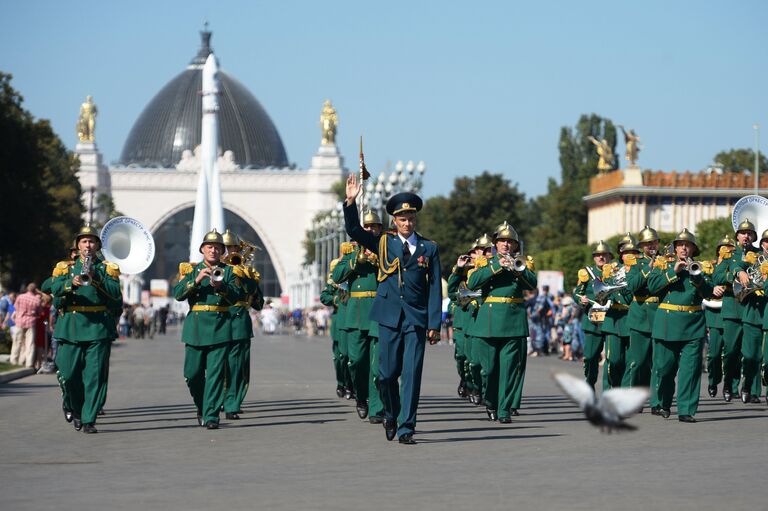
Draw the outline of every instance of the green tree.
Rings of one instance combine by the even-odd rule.
[[[559,140],[559,158],[561,169],[560,183],[553,179],[549,180],[547,193],[535,199],[530,210],[538,215],[539,221],[533,231],[534,251],[555,249],[564,245],[576,245],[586,243],[588,211],[582,198],[589,193],[589,179],[598,174],[597,165],[599,159],[595,147],[588,138],[605,139],[615,154],[616,140],[616,129],[612,122],[595,114],[581,116],[575,128],[562,127]],[[613,167],[618,168],[618,158],[614,155]]]
[[[486,172],[474,177],[460,177],[455,179],[453,188],[448,197],[438,196],[427,200],[422,211],[418,216],[417,230],[426,237],[435,240],[440,246],[441,262],[443,273],[447,275],[459,254],[466,252],[472,242],[484,233],[492,233],[504,220],[514,226],[524,243],[530,232],[525,195],[503,175]]]
[[[26,282],[39,282],[48,277],[56,261],[65,257],[66,247],[71,243],[73,235],[82,224],[81,217],[84,210],[81,200],[81,188],[76,173],[79,167],[78,161],[65,147],[46,120],[37,120],[22,107],[23,98],[11,85],[11,75],[0,72],[0,141],[0,188],[4,196],[0,204],[0,215],[3,235],[0,239],[0,281],[4,286],[14,289]]]
[[[714,162],[722,166],[724,171],[739,172],[747,171],[751,172],[754,170],[755,154],[753,150],[743,148],[741,149],[731,149],[727,151],[720,151],[714,158]],[[768,167],[768,160],[764,154],[760,151],[758,164],[760,172],[764,172]]]
[[[697,224],[695,229],[697,244],[701,252],[700,259],[712,260],[716,258],[715,250],[719,241],[726,235],[730,235],[731,238],[735,238],[731,218],[725,217],[715,219],[702,221]]]

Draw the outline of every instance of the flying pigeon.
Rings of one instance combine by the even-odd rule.
[[[556,383],[566,394],[572,400],[578,404],[580,408],[585,414],[588,421],[605,432],[610,432],[614,430],[636,430],[636,427],[622,422],[641,410],[649,395],[649,389],[644,387],[616,388],[604,392],[598,399],[590,386],[584,380],[567,373],[559,372],[552,375]]]

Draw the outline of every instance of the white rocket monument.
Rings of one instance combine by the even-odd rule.
[[[201,163],[190,243],[190,261],[197,262],[202,261],[202,256],[199,252],[200,245],[206,233],[215,228],[222,234],[225,230],[219,171],[217,163],[218,153],[218,113],[219,109],[218,100],[219,90],[218,67],[214,54],[210,53],[202,70],[202,122],[200,155]]]

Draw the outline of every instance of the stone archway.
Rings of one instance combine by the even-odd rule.
[[[153,234],[156,246],[156,253],[155,260],[143,275],[148,289],[150,279],[167,279],[173,286],[173,281],[178,274],[178,263],[189,260],[189,240],[194,210],[194,206],[188,206],[177,210],[159,222],[157,226],[153,228]],[[282,288],[274,264],[264,243],[253,227],[239,215],[225,207],[224,214],[225,225],[244,239],[263,248],[256,256],[256,266],[261,275],[261,288],[265,296],[278,297],[282,295]]]

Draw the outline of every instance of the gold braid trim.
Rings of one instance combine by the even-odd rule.
[[[398,282],[401,283],[400,270],[400,262],[399,258],[395,258],[391,264],[388,263],[387,244],[387,234],[381,236],[379,243],[379,257],[378,262],[379,270],[377,278],[378,282],[382,282],[396,272],[398,273]]]

